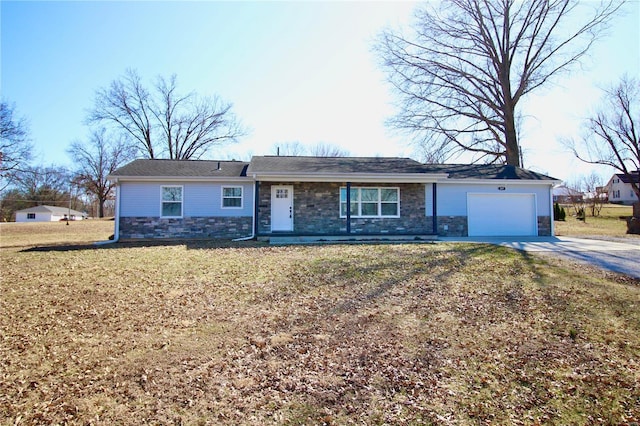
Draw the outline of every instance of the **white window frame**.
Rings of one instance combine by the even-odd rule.
[[[244,205],[243,201],[244,189],[243,185],[228,185],[222,186],[221,193],[221,209],[242,209]],[[240,196],[224,196],[225,189],[240,189]],[[225,199],[240,199],[240,206],[225,206],[224,203]]]
[[[27,215],[26,219],[29,220],[35,220],[36,218],[36,213],[27,213]]]
[[[357,203],[357,213],[350,216],[352,218],[400,218],[400,187],[351,187],[351,190],[358,190],[358,195],[356,201],[351,200],[351,203]],[[361,190],[378,190],[377,205],[377,215],[362,215],[362,207]],[[381,199],[381,190],[395,190],[397,194],[397,201],[390,203],[384,203]],[[397,204],[397,215],[382,215],[382,204]],[[344,189],[346,195],[347,187],[341,187],[339,194],[339,208],[340,218],[345,218],[348,216],[342,213],[342,207],[343,203],[346,204],[346,200],[343,202],[341,195]],[[350,209],[350,206],[346,207]]]
[[[161,185],[160,190],[160,218],[182,218],[184,210],[184,185]],[[165,216],[163,213],[163,207],[164,203],[179,203],[176,201],[165,201],[163,198],[164,188],[180,188],[181,192],[181,198],[179,202],[180,204],[180,216]]]

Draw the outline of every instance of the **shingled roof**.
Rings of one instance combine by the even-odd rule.
[[[425,172],[430,173],[447,173],[450,179],[481,179],[500,180],[504,179],[515,180],[558,180],[546,175],[518,167],[509,165],[479,164],[437,164],[435,165],[424,165]]]
[[[293,156],[253,156],[247,173],[291,173],[314,174],[344,174],[348,173],[381,174],[416,173],[424,173],[423,164],[409,158],[381,157],[315,157]]]
[[[124,178],[234,178],[251,177],[254,173],[258,177],[280,175],[312,177],[326,175],[376,175],[382,178],[386,176],[413,175],[411,176],[430,175],[435,179],[480,180],[509,180],[554,181],[558,180],[548,176],[518,167],[505,165],[459,164],[424,164],[409,158],[385,157],[314,157],[292,156],[254,156],[250,162],[199,160],[138,159],[111,173],[109,179]]]
[[[223,177],[227,178],[238,177],[246,177],[246,169],[250,163],[235,161],[188,160],[146,159],[138,159],[118,169],[109,175],[116,178],[129,177],[163,177],[208,178]]]
[[[275,156],[252,157],[247,173],[276,173],[280,172],[308,174],[337,173],[337,174],[354,173],[387,174],[448,174],[449,179],[484,179],[499,180],[503,179],[518,180],[558,180],[551,177],[515,166],[503,165],[481,164],[424,164],[409,158],[361,157],[297,157]]]
[[[66,215],[70,212],[73,215],[78,216],[82,216],[85,214],[76,210],[71,209],[70,211],[68,207],[63,207],[43,205],[36,206],[16,211],[22,213],[50,213],[56,215]]]
[[[633,171],[628,175],[623,173],[615,175],[624,183],[640,183],[640,173],[637,171]]]

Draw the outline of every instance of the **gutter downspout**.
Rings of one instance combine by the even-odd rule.
[[[257,205],[256,200],[258,196],[259,186],[259,182],[256,180],[254,188],[254,193],[252,209],[252,232],[250,236],[237,238],[232,240],[234,242],[246,241],[254,239],[256,235],[256,215],[257,217],[256,207]]]
[[[120,197],[120,184],[116,179],[116,198],[114,224],[114,236],[113,240],[101,241],[95,243],[95,245],[101,246],[104,245],[116,243],[119,241],[119,231],[120,225],[119,227],[120,215],[120,204],[121,206]]]

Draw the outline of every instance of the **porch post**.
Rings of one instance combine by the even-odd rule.
[[[346,185],[346,230],[347,234],[351,234],[351,215],[350,210],[351,198],[350,194],[351,186],[351,182],[347,182]]]
[[[260,183],[257,179],[255,183],[254,196],[254,210],[253,214],[254,216],[253,221],[253,225],[254,229],[253,232],[254,236],[258,236],[258,227],[259,219],[258,215],[259,209],[259,191]]]
[[[432,222],[433,234],[436,235],[438,234],[437,224],[437,183],[433,181],[432,186]]]

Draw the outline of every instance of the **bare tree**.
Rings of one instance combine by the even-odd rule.
[[[124,76],[119,79],[112,81],[109,87],[99,89],[96,94],[94,106],[87,118],[87,123],[104,123],[111,124],[128,135],[139,143],[139,149],[151,159],[156,158],[156,154],[153,136],[153,102],[149,93],[143,86],[139,75],[134,70],[127,70]]]
[[[291,142],[286,142],[274,144],[271,149],[273,154],[280,156],[303,156],[306,152],[306,148],[303,144],[298,141],[293,141]]]
[[[589,118],[584,122],[582,138],[578,141],[573,140],[565,141],[576,157],[585,162],[593,164],[607,165],[627,176],[636,195],[640,200],[640,185],[637,179],[637,174],[640,169],[640,79],[624,76],[616,86],[606,90],[599,109]]]
[[[398,31],[388,30],[383,33],[376,48],[399,99],[399,113],[389,122],[392,126],[412,134],[416,143],[431,152],[430,156],[444,161],[464,152],[472,153],[476,161],[499,162],[520,166],[521,154],[517,131],[520,101],[530,92],[547,85],[559,72],[568,70],[584,56],[622,4],[618,1],[606,0],[596,4],[571,0],[445,0],[429,4],[418,10],[412,35],[406,35]],[[588,13],[581,11],[583,6],[594,6]]]
[[[346,150],[336,145],[325,143],[318,143],[318,144],[311,146],[309,150],[310,154],[311,155],[319,157],[346,157],[350,155],[349,151]]]
[[[88,113],[87,122],[91,124],[110,124],[134,140],[142,154],[148,158],[199,159],[212,147],[235,141],[245,134],[245,130],[231,110],[232,105],[222,101],[217,97],[209,98],[201,98],[192,91],[185,95],[178,93],[176,75],[168,79],[159,76],[152,92],[145,88],[139,75],[133,70],[127,70],[124,76],[112,82],[108,88],[103,88],[97,91],[94,106]]]
[[[585,199],[585,203],[590,210],[593,217],[599,216],[605,201],[605,194],[603,181],[601,176],[594,172],[591,173],[582,177],[582,188],[586,196]]]
[[[302,156],[309,155],[319,157],[346,157],[350,155],[350,152],[336,145],[325,143],[319,143],[309,146],[304,145],[298,141],[293,142],[288,142],[280,144],[276,144],[272,147],[272,151],[277,155],[288,156]]]
[[[76,141],[71,144],[67,151],[76,165],[74,183],[96,199],[98,203],[98,217],[103,218],[105,204],[111,195],[115,183],[108,181],[107,176],[133,158],[135,150],[122,138],[117,139],[109,137],[105,129],[92,132],[88,143]]]
[[[26,169],[31,158],[32,146],[28,137],[29,132],[27,123],[25,119],[18,117],[15,113],[15,107],[10,105],[3,100],[0,104],[0,190],[5,189],[11,181],[15,174]]]
[[[68,205],[70,193],[69,191],[71,178],[68,172],[65,168],[52,165],[47,167],[38,166],[36,167],[30,167],[17,173],[15,177],[15,187],[22,195],[22,199],[30,204],[30,206],[45,205],[63,206]]]
[[[24,198],[21,192],[16,188],[10,188],[3,192],[0,199],[0,220],[4,222],[15,220],[15,211],[23,209],[32,206]]]
[[[53,165],[47,166],[26,167],[16,172],[10,189],[4,192],[0,201],[0,220],[8,220],[15,219],[15,211],[26,208],[41,205],[50,205],[62,207],[70,207],[76,210],[83,210],[86,206],[82,200],[75,194],[71,190],[72,179],[67,169],[60,166]]]
[[[570,203],[573,208],[574,212],[574,216],[584,221],[585,195],[583,190],[583,186],[584,181],[582,177],[578,177],[570,182],[566,182],[565,185],[567,189],[567,193],[566,200]]]
[[[567,199],[573,206],[576,216],[582,210],[588,209],[593,217],[599,216],[601,210],[604,204],[606,197],[603,185],[602,177],[593,171],[590,174],[580,175],[566,185],[568,190]]]

